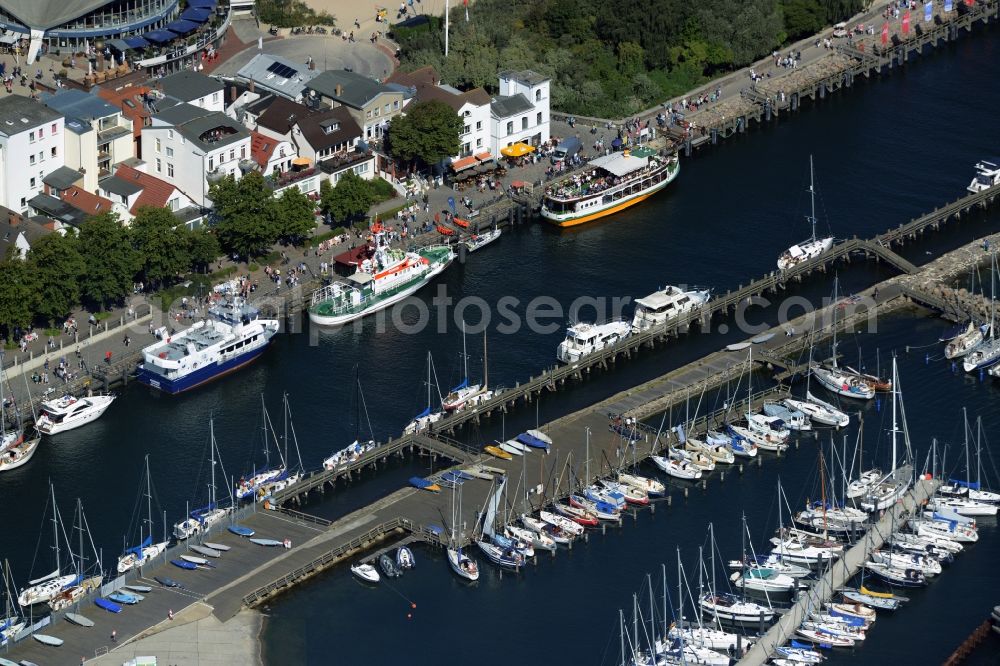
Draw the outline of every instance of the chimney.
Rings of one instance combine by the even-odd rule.
[[[237,98],[237,87],[234,85],[230,87],[230,100],[231,102],[235,102]]]
[[[13,211],[10,211],[9,216],[9,222],[10,226],[16,226],[20,224],[21,220],[21,216]]]
[[[252,93],[255,92],[255,84],[253,80],[251,79],[248,84],[248,91]]]
[[[342,96],[343,89],[341,84],[337,84],[335,87],[335,95],[338,97]]]

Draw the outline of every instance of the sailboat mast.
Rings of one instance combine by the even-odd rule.
[[[664,627],[663,638],[665,644],[667,641],[669,631],[667,617],[668,619],[667,598],[667,580],[665,563],[661,563],[661,569],[663,577],[663,587],[664,591],[663,596],[663,607]]]
[[[464,319],[462,323],[463,345],[463,358],[464,378],[467,382],[468,378],[468,357],[466,343],[466,331]]]
[[[79,562],[78,575],[82,578],[84,570],[83,541],[83,518],[82,503],[79,497],[77,500],[77,512],[79,523],[77,527],[79,534]]]
[[[147,499],[147,519],[150,538],[152,539],[152,529],[151,506],[151,485],[149,465],[149,456],[148,453],[145,457],[145,462],[147,487],[147,491],[146,495]]]
[[[214,418],[210,418],[210,472],[211,478],[209,504],[210,508],[209,510],[213,510],[216,499],[215,495],[216,491],[215,484],[215,467],[216,463],[215,456],[215,447],[216,445],[214,437]]]
[[[898,431],[897,412],[898,377],[897,362],[894,356],[893,361],[893,378],[892,383],[893,387],[892,414],[892,467],[893,473],[896,469],[897,461],[897,435]]]
[[[483,390],[485,391],[488,387],[488,361],[487,338],[487,334],[484,326],[484,354],[483,369],[484,373],[483,384]]]
[[[586,426],[585,431],[586,436],[585,463],[586,483],[589,485],[591,481],[590,472],[589,442],[590,440],[590,428]]]
[[[811,214],[810,218],[812,231],[811,240],[816,241],[816,222],[815,199],[814,174],[813,163],[813,156],[810,154],[810,185],[809,189],[811,200]]]
[[[969,440],[968,442],[969,427],[967,419],[967,412],[966,407],[962,406],[963,416],[964,438],[964,443],[966,462],[966,481],[968,485],[971,485],[971,460],[969,456]]]
[[[58,529],[58,512],[54,492],[54,486],[50,484],[53,514],[52,518],[54,542],[56,569],[59,570],[61,565],[60,558],[59,538]]]

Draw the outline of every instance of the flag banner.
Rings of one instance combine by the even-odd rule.
[[[932,21],[933,6],[933,2],[926,2],[924,9],[924,21],[928,22]]]
[[[889,36],[889,25],[887,21],[882,27],[881,36],[881,42],[884,47],[888,44]]]
[[[953,10],[953,0],[945,0],[944,5],[944,11],[949,12]]]
[[[447,201],[448,205],[454,215],[455,211],[456,212],[455,200],[453,197],[449,197]]]
[[[910,30],[910,12],[908,9],[904,14],[902,22],[902,35],[908,35]]]

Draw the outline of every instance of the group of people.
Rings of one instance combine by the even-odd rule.
[[[787,55],[783,56],[777,51],[772,52],[772,56],[775,67],[788,68],[796,68],[802,56],[801,51],[790,50]]]

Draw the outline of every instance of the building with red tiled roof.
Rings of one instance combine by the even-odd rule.
[[[68,188],[60,191],[59,196],[65,202],[89,215],[95,215],[112,210],[112,201],[105,197],[90,193],[75,185],[73,185]]]
[[[141,158],[141,144],[140,137],[142,128],[150,124],[151,113],[147,103],[147,97],[151,89],[148,85],[140,84],[130,85],[118,88],[111,88],[109,83],[108,87],[100,86],[96,88],[97,94],[107,102],[119,108],[123,117],[132,122],[132,132],[134,147],[134,154],[137,158]]]
[[[195,206],[193,200],[170,183],[125,164],[119,164],[115,174],[101,180],[98,191],[103,196],[115,203],[121,203],[131,216],[135,215],[139,209],[146,206],[167,208],[173,212]]]
[[[266,175],[287,171],[292,168],[293,161],[297,156],[295,148],[290,141],[273,137],[254,130],[251,130],[251,157],[258,166],[261,172]]]

